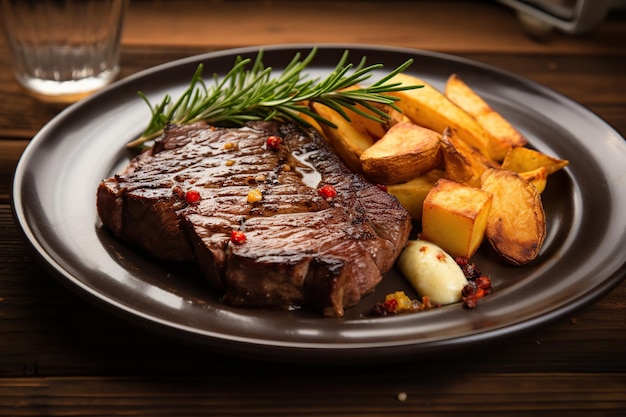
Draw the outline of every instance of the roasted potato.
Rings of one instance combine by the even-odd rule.
[[[388,105],[383,104],[371,103],[375,108],[388,116],[388,119],[361,105],[356,105],[356,109],[366,114],[371,115],[383,120],[383,123],[371,119],[355,111],[349,109],[345,109],[346,113],[349,117],[355,127],[364,133],[372,137],[375,141],[379,139],[394,125],[401,122],[410,121],[405,115]],[[349,89],[355,89],[359,87],[356,86]]]
[[[340,157],[353,172],[361,173],[363,172],[359,158],[362,153],[374,143],[374,141],[371,136],[365,134],[333,109],[319,103],[312,103],[311,108],[319,115],[335,124],[337,128],[332,127],[322,123],[319,123],[322,135]]]
[[[472,116],[499,144],[496,148],[497,153],[496,159],[501,160],[505,157],[505,151],[513,147],[524,146],[527,144],[527,139],[504,118],[501,114],[497,112],[487,103],[456,74],[452,74],[448,79],[445,87],[444,94],[452,101]]]
[[[488,168],[500,168],[500,164],[486,157],[476,149],[472,147],[460,138],[456,131],[449,129],[445,129],[443,135],[445,135],[449,141],[453,144],[456,149],[466,157],[476,172],[480,172],[481,174]]]
[[[303,119],[308,123],[316,130],[321,134],[323,133],[322,129],[319,123],[319,122],[309,115],[301,112],[300,111],[297,115],[297,116]]]
[[[408,212],[414,221],[420,221],[422,216],[423,204],[427,194],[438,180],[444,176],[444,171],[438,169],[434,169],[424,175],[414,178],[407,182],[389,185],[387,187],[388,192],[396,197],[400,203]]]
[[[441,92],[421,79],[404,74],[397,74],[388,81],[397,82],[406,85],[423,85],[421,88],[392,93],[400,99],[396,104],[409,119],[420,125],[441,133],[447,128],[455,130],[460,138],[470,146],[475,148],[491,161],[500,161],[504,156],[506,149],[501,149],[501,144],[493,139],[478,123],[472,116],[451,101]]]
[[[374,142],[380,139],[386,133],[388,126],[384,123],[380,123],[374,120],[368,118],[356,112],[349,109],[345,109],[346,113],[350,119],[352,124],[356,129],[360,131],[365,135],[370,136]],[[371,113],[371,111],[362,107],[360,110],[367,113]]]
[[[537,188],[538,192],[541,193],[544,191],[547,184],[548,173],[548,169],[542,166],[534,170],[525,172],[519,173],[520,177],[532,184]]]
[[[511,148],[505,157],[501,167],[515,172],[520,173],[532,171],[540,167],[545,167],[550,175],[567,166],[569,162],[558,158],[552,157],[536,150],[525,147]]]
[[[392,184],[404,182],[424,174],[435,168],[440,167],[442,160],[440,152],[440,135],[433,131],[410,122],[404,122],[392,126],[385,135],[364,151],[359,157],[364,174],[373,182],[383,184]]]
[[[403,113],[387,105],[378,105],[379,108],[386,113],[390,118],[385,121],[385,125],[387,130],[396,124],[403,122],[410,122],[411,120]]]
[[[515,265],[524,265],[535,259],[538,255],[545,238],[546,230],[546,220],[540,194],[536,188],[513,171],[501,169],[487,169],[481,177],[481,189],[494,195],[492,205],[487,221],[485,235],[496,252],[506,260]]]
[[[452,255],[470,258],[482,243],[492,203],[492,194],[481,189],[445,179],[440,179],[426,196],[423,206],[421,238],[436,244]]]
[[[352,122],[357,128],[370,135],[375,141],[383,137],[385,134],[392,126],[401,122],[410,122],[409,118],[400,112],[388,105],[371,103],[371,104],[389,117],[385,118],[371,110],[360,105],[355,106],[358,110],[366,114],[371,115],[383,120],[382,123],[364,116],[364,115],[356,112],[349,109],[345,109],[348,116]]]
[[[456,144],[451,140],[453,133],[450,129],[445,129],[441,139],[441,148],[445,177],[450,180],[465,184],[476,186],[480,186],[480,177],[487,167],[483,163],[480,159],[476,159],[474,154],[471,149],[457,148],[458,145],[464,145],[455,140]]]

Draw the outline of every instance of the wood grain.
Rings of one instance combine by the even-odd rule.
[[[617,417],[626,404],[623,392],[626,377],[622,375],[574,374],[556,374],[546,378],[542,374],[507,375],[503,374],[470,376],[461,373],[453,376],[414,374],[414,369],[406,369],[404,376],[384,375],[374,380],[358,374],[333,376],[332,384],[320,384],[320,379],[290,378],[270,375],[247,376],[229,375],[218,378],[199,377],[103,378],[18,378],[0,381],[0,406],[11,410],[14,416],[38,415],[55,416],[70,415],[93,416],[132,415],[161,416],[215,415],[220,416],[358,416],[367,417],[395,415],[438,416],[452,415],[511,416],[524,416],[542,414],[548,409],[556,415],[589,417],[590,410],[598,411],[597,415]],[[497,401],[490,401],[487,393],[498,392]],[[400,393],[407,394],[404,402],[398,399]],[[513,404],[518,411],[511,411]]]
[[[449,52],[477,52],[486,51],[507,53],[590,53],[623,52],[621,21],[609,19],[592,33],[574,37],[555,32],[540,43],[526,35],[513,10],[492,1],[332,1],[328,0],[308,1],[275,0],[205,1],[162,1],[134,1],[130,8],[124,34],[124,43],[133,46],[150,45],[210,47],[218,45],[222,48],[283,43],[352,43],[406,47]]]

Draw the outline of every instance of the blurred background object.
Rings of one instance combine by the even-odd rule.
[[[529,35],[539,38],[545,37],[554,29],[573,35],[586,33],[592,31],[604,21],[611,10],[626,8],[626,1],[622,0],[498,0],[499,2],[511,7],[516,10],[520,22]]]
[[[19,83],[35,96],[45,101],[64,102],[72,102],[107,85],[118,75],[120,42],[127,0],[0,0],[0,15],[12,56],[14,74]]]

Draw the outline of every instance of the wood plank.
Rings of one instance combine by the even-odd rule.
[[[600,54],[610,52],[624,53],[625,46],[621,37],[623,21],[619,15],[608,20],[592,33],[575,37],[555,32],[544,42],[537,42],[526,35],[513,10],[493,1],[352,1],[336,2],[328,0],[308,1],[270,0],[260,1],[249,0],[235,1],[162,1],[133,1],[129,10],[123,38],[123,44],[137,46],[190,46],[223,48],[283,43],[353,43],[407,47],[448,52],[555,53],[577,53]]]
[[[129,415],[140,416],[198,416],[202,415],[239,416],[356,416],[367,417],[397,415],[441,416],[450,414],[492,416],[525,416],[545,412],[572,417],[589,416],[592,409],[604,416],[617,416],[626,409],[626,374],[496,374],[476,375],[460,373],[453,378],[449,375],[427,374],[408,368],[406,373],[389,374],[371,378],[366,374],[334,374],[331,383],[323,376],[311,376],[299,373],[290,378],[268,374],[251,376],[223,375],[219,377],[156,377],[14,378],[0,379],[0,411],[10,411],[12,416],[40,415],[53,416],[70,415],[93,416]],[[484,394],[498,392],[497,400]]]
[[[13,175],[19,158],[26,146],[28,142],[24,140],[0,140],[0,177],[3,181],[0,181],[0,203],[8,203],[12,180]]]

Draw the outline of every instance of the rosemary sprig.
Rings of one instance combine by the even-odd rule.
[[[351,121],[344,109],[349,109],[372,120],[383,122],[391,117],[376,105],[384,104],[399,110],[394,103],[399,99],[386,93],[422,87],[387,82],[395,75],[412,65],[413,59],[408,60],[381,79],[371,84],[362,86],[371,76],[373,71],[382,68],[382,64],[366,65],[366,57],[362,58],[357,66],[347,63],[349,51],[345,51],[332,73],[323,79],[309,79],[303,71],[313,59],[317,48],[313,48],[302,61],[298,52],[278,76],[272,76],[272,67],[264,67],[262,49],[257,55],[250,69],[245,68],[253,61],[248,58],[237,57],[231,70],[220,81],[217,74],[213,75],[214,85],[207,87],[202,78],[203,64],[198,66],[188,87],[176,102],[167,94],[161,102],[153,106],[142,92],[137,93],[149,106],[152,116],[141,137],[129,143],[127,147],[140,147],[146,142],[159,136],[168,124],[184,124],[202,121],[221,126],[238,126],[252,120],[278,120],[294,122],[304,126],[311,126],[300,114],[307,115],[318,122],[332,127],[336,126],[310,109],[309,102],[319,102],[339,112],[346,120]],[[371,112],[360,110],[359,104]]]

